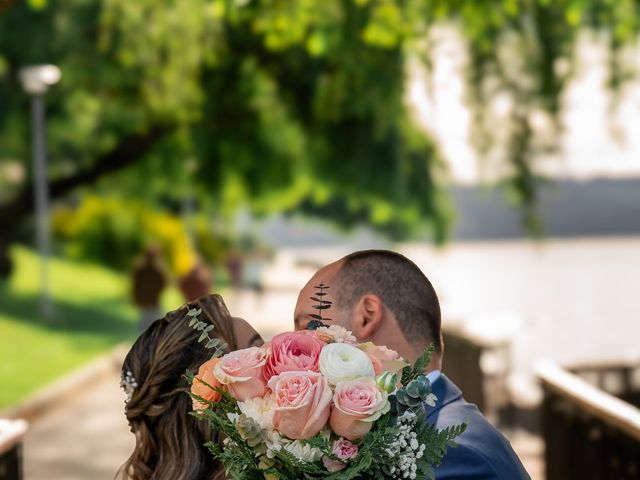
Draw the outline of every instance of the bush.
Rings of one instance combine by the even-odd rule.
[[[130,268],[134,259],[144,248],[147,244],[158,244],[161,248],[170,271],[178,276],[187,272],[195,263],[196,255],[182,220],[174,215],[154,209],[140,202],[125,201],[117,197],[100,197],[88,194],[77,207],[62,206],[55,209],[52,216],[52,229],[56,239],[62,241],[65,254],[72,258],[96,261],[120,270],[126,270]]]

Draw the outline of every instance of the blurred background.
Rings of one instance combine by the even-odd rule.
[[[132,341],[150,321],[204,293],[220,292],[234,314],[246,318],[266,337],[291,327],[297,293],[317,268],[359,248],[390,248],[405,254],[422,268],[441,296],[447,349],[444,370],[509,438],[534,479],[640,478],[640,295],[640,100],[639,3],[633,0],[136,0],[0,0],[0,479],[111,479],[134,445],[123,414],[124,395],[118,388],[119,366]]]

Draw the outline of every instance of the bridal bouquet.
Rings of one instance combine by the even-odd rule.
[[[410,367],[395,351],[372,343],[358,343],[349,331],[337,325],[326,326],[316,319],[309,330],[281,333],[263,346],[234,351],[223,355],[217,350],[212,359],[202,365],[196,375],[188,374],[195,415],[207,421],[225,436],[222,447],[213,441],[206,445],[222,463],[228,475],[235,479],[298,479],[407,478],[434,478],[434,467],[440,463],[447,447],[454,446],[453,439],[464,431],[466,425],[462,424],[439,431],[425,421],[424,404],[434,405],[436,400],[424,372],[432,350],[428,350]],[[201,332],[200,340],[215,348],[219,342],[209,337],[211,327],[198,320],[198,310],[189,312],[192,326]]]

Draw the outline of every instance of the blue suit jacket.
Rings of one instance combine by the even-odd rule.
[[[463,399],[461,390],[442,374],[432,385],[432,391],[438,399],[434,407],[427,406],[427,421],[440,429],[468,421],[468,426],[464,433],[455,439],[457,447],[448,449],[440,466],[435,469],[436,480],[455,479],[492,479],[511,480],[530,479],[507,439],[493,426],[487,421],[474,404],[470,404]]]

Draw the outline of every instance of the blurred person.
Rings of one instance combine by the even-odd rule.
[[[243,274],[244,264],[242,255],[236,250],[232,250],[226,255],[225,264],[229,277],[230,283],[234,292],[238,292],[242,287]]]
[[[178,286],[183,295],[185,301],[190,302],[194,301],[199,298],[211,293],[212,287],[212,272],[200,259],[189,272],[181,277],[178,282]]]
[[[199,319],[215,326],[212,333],[225,342],[229,351],[262,345],[262,340],[259,334],[242,319],[231,317],[220,295],[209,295],[169,313],[155,322],[138,338],[125,358],[122,368],[122,385],[128,396],[125,405],[125,415],[136,440],[134,451],[118,472],[117,478],[121,480],[216,480],[225,478],[220,464],[203,445],[209,441],[222,441],[218,434],[205,422],[189,414],[192,410],[192,400],[189,395],[190,387],[184,375],[187,370],[198,371],[199,366],[210,359],[211,351],[197,341],[200,333],[189,327],[187,313],[192,308],[202,309]]]
[[[325,322],[342,326],[352,332],[360,343],[369,341],[395,350],[412,364],[431,343],[434,349],[427,376],[438,401],[433,407],[425,405],[428,422],[440,430],[467,421],[467,430],[455,440],[457,447],[448,450],[441,464],[435,471],[435,479],[500,479],[509,480],[530,479],[526,471],[506,438],[486,420],[476,406],[465,401],[460,390],[441,372],[444,348],[441,330],[441,313],[437,295],[429,280],[414,263],[399,253],[383,250],[367,250],[353,253],[320,269],[301,290],[295,309],[295,329],[304,329],[314,313],[316,286],[322,283],[329,286],[323,299],[334,302],[331,309],[322,311],[328,318]]]
[[[161,317],[160,300],[163,291],[167,284],[167,279],[166,270],[162,258],[162,253],[160,248],[156,246],[147,246],[144,251],[141,257],[134,266],[132,277],[132,287],[133,301],[139,311],[139,317],[138,328],[139,332],[144,332],[153,321]]]
[[[250,290],[254,295],[255,301],[259,304],[262,300],[262,296],[264,291],[263,278],[262,280],[263,272],[267,258],[263,250],[259,249],[255,249],[248,255],[244,269],[243,282],[244,286]]]

